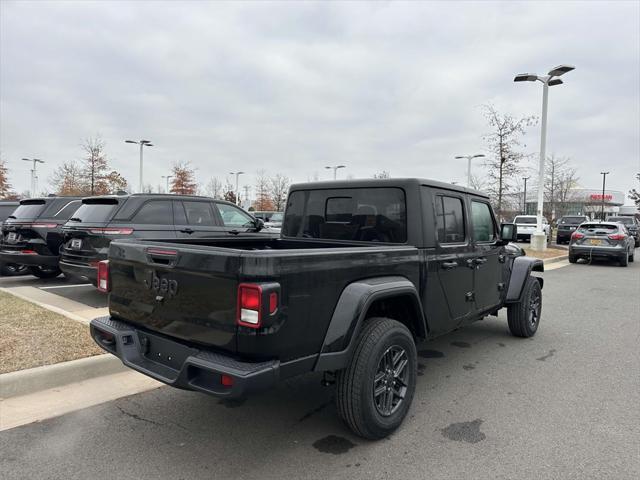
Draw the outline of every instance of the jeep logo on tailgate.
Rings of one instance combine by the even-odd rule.
[[[164,277],[162,278],[158,277],[155,271],[151,271],[147,279],[143,280],[145,285],[149,290],[153,290],[160,297],[159,301],[165,298],[170,298],[176,295],[178,290],[178,281]]]

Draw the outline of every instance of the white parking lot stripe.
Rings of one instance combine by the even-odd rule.
[[[77,287],[88,286],[92,286],[92,284],[91,283],[88,283],[84,284],[64,285],[53,286],[43,287],[38,287],[43,290],[53,289],[66,288]]]

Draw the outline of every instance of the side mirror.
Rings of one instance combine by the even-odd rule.
[[[505,244],[509,242],[513,242],[517,240],[517,225],[512,223],[502,223],[501,226],[501,239]]]
[[[264,227],[264,222],[262,219],[258,218],[256,218],[254,223],[255,225],[256,231],[259,231],[263,229]]]

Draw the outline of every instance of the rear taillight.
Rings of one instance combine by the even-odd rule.
[[[110,285],[109,284],[109,260],[104,260],[97,263],[97,287],[98,291],[105,293],[109,292]]]
[[[579,232],[573,232],[571,236],[572,239],[581,239],[585,237],[585,235]]]
[[[88,231],[93,234],[116,235],[129,235],[133,233],[134,229],[132,228],[126,228],[109,227],[105,228],[92,228]]]
[[[608,238],[612,240],[624,240],[626,237],[626,235],[621,233],[616,233],[618,234],[612,234],[608,235]]]
[[[252,328],[260,328],[262,317],[262,289],[260,285],[250,284],[240,284],[238,288],[238,302],[237,323],[240,325]]]
[[[22,250],[21,252],[22,254],[33,255],[37,255],[37,252],[33,250]]]
[[[55,228],[59,225],[55,223],[33,223],[31,226],[31,227],[36,228],[45,228],[49,229],[51,228]]]

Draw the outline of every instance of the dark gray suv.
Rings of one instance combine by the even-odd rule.
[[[580,225],[576,231],[572,234],[569,249],[569,254],[568,258],[570,263],[576,263],[578,259],[582,258],[590,261],[595,258],[613,260],[617,260],[621,266],[626,267],[628,263],[634,261],[634,240],[623,224],[615,222],[588,222]]]

